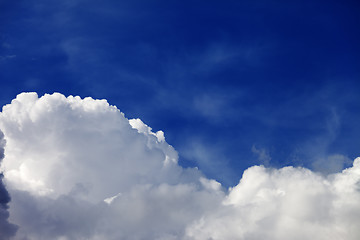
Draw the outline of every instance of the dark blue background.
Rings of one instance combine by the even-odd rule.
[[[184,166],[198,166],[207,176],[218,180],[226,186],[236,185],[244,169],[255,164],[264,164],[271,167],[279,167],[287,165],[304,166],[315,170],[329,172],[333,170],[312,163],[319,162],[326,165],[327,159],[334,154],[340,154],[351,159],[360,155],[360,95],[360,3],[356,1],[198,1],[167,1],[67,0],[62,1],[46,0],[0,0],[0,105],[8,103],[19,93],[25,91],[36,91],[41,95],[54,92],[107,99],[109,103],[115,105],[130,118],[138,117],[155,130],[164,130],[167,141],[180,152],[180,163]],[[258,157],[256,150],[265,152],[265,158]],[[352,162],[344,161],[344,168]]]

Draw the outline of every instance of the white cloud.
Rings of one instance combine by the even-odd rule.
[[[187,229],[187,234],[190,238],[199,240],[208,239],[275,239],[315,239],[322,240],[335,239],[354,240],[360,238],[360,207],[359,203],[360,199],[359,185],[360,181],[360,157],[354,161],[354,166],[340,173],[324,177],[304,168],[287,167],[280,169],[267,169],[262,166],[254,166],[245,171],[239,184],[231,189],[219,208],[208,213]]]
[[[162,239],[215,239],[359,239],[360,209],[360,159],[355,160],[354,166],[339,173],[324,177],[307,169],[288,167],[280,169],[268,169],[261,166],[254,166],[245,171],[239,184],[225,192],[220,183],[206,178],[196,169],[184,169],[178,165],[178,153],[165,141],[164,132],[155,132],[139,119],[128,120],[115,106],[111,106],[104,100],[94,100],[90,98],[66,97],[60,94],[46,95],[40,98],[34,93],[23,93],[3,108],[0,118],[0,129],[4,132],[6,140],[5,155],[1,168],[4,172],[6,186],[12,198],[9,209],[10,221],[20,226],[15,239]]]
[[[155,133],[139,119],[129,120],[114,106],[110,106],[105,100],[94,100],[90,98],[66,97],[60,94],[46,95],[40,98],[34,93],[22,93],[8,105],[4,106],[0,118],[0,127],[4,132],[7,141],[6,152],[2,165],[5,175],[5,181],[12,198],[10,205],[10,220],[19,225],[18,240],[25,236],[31,239],[83,239],[154,239],[169,235],[180,236],[187,223],[200,216],[209,206],[213,206],[221,201],[222,192],[212,181],[204,179],[197,169],[183,169],[177,164],[178,154],[165,140],[164,134],[160,131]]]

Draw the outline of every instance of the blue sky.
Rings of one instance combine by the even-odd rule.
[[[181,166],[198,166],[208,177],[216,179],[228,187],[237,183],[244,169],[257,164],[264,164],[269,167],[302,166],[325,173],[337,171],[351,164],[353,158],[359,156],[360,139],[360,94],[360,6],[358,1],[119,1],[112,0],[98,1],[73,0],[69,1],[30,0],[5,1],[0,2],[0,105],[8,104],[19,92],[34,91],[42,95],[46,93],[60,92],[66,95],[78,95],[82,97],[104,98],[117,107],[129,118],[139,118],[155,130],[164,130],[167,141],[179,152]]]

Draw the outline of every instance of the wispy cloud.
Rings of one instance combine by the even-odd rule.
[[[254,144],[251,149],[252,152],[257,156],[258,160],[260,163],[261,164],[266,165],[264,166],[269,166],[271,159],[271,157],[268,150],[264,148],[257,148]]]
[[[16,58],[16,55],[6,55],[4,56],[0,56],[0,62],[3,61],[10,60]]]

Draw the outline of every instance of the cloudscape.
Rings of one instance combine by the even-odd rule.
[[[150,0],[0,0],[0,240],[284,240],[360,240],[360,207],[360,1],[356,0]]]
[[[360,158],[353,161],[353,166],[335,174],[323,175],[302,167],[267,168],[261,165],[248,168],[242,175],[238,184],[227,189],[218,181],[208,178],[196,168],[183,168],[178,163],[178,152],[166,142],[166,135],[161,131],[155,132],[139,119],[129,119],[115,106],[111,105],[105,100],[67,96],[57,93],[40,97],[35,93],[22,93],[4,107],[0,115],[0,127],[4,134],[2,147],[5,152],[1,167],[4,174],[4,182],[11,197],[8,209],[3,209],[2,222],[6,222],[3,240],[13,235],[15,239],[181,239],[347,239],[358,239],[360,235],[360,193],[359,189],[360,173]]]

